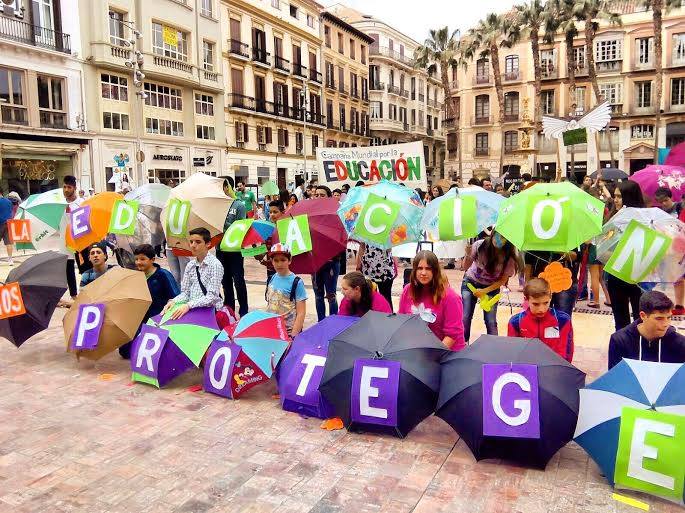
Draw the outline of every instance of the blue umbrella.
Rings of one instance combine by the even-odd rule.
[[[471,196],[475,197],[476,203],[476,218],[477,228],[479,232],[496,223],[500,205],[505,198],[498,194],[484,189],[480,187],[474,186],[474,187],[455,189],[450,190],[442,196],[431,201],[427,204],[421,221],[422,228],[430,233],[437,234],[438,230],[439,212],[441,204],[445,201],[459,197]]]
[[[617,460],[626,459],[626,455],[618,456],[622,417],[626,414],[625,408],[685,416],[685,364],[660,363],[625,359],[604,375],[580,391],[580,405],[577,425],[574,439],[592,458],[612,485],[646,491],[643,487],[627,485],[624,481],[614,483]],[[681,503],[683,490],[679,490]]]

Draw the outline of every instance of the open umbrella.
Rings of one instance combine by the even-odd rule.
[[[162,211],[161,220],[169,247],[190,251],[187,239],[187,232],[196,228],[203,227],[208,229],[212,238],[223,233],[224,223],[232,200],[224,194],[223,185],[224,179],[210,176],[203,173],[196,173],[171,190],[169,200]],[[190,210],[185,224],[186,228],[184,235],[174,235],[167,230],[167,219],[170,203],[175,200],[190,202]]]
[[[683,503],[683,431],[685,426],[685,368],[683,364],[662,363],[625,359],[600,378],[580,390],[580,407],[574,439],[598,465],[610,484],[648,493]],[[638,422],[647,428],[639,433]],[[668,477],[680,475],[674,479]]]
[[[270,222],[261,220],[246,220],[248,221],[252,221],[249,228],[244,237],[241,246],[242,253],[246,256],[253,256],[257,254],[265,253],[268,249],[266,245],[267,240],[274,234],[276,225]]]
[[[26,219],[30,221],[31,235],[32,242],[28,243],[17,242],[15,247],[19,250],[26,249],[37,249],[53,234],[59,230],[60,223],[66,209],[67,204],[61,189],[55,189],[43,193],[30,195],[27,199],[20,204],[14,219]]]
[[[324,319],[296,336],[289,351],[279,366],[277,377],[281,404],[284,410],[324,419],[331,417],[333,413],[333,406],[324,399],[318,389],[322,377],[330,340],[358,321],[357,317],[333,315]]]
[[[653,198],[657,188],[664,187],[671,190],[673,201],[679,202],[685,194],[685,167],[669,165],[650,165],[633,174],[629,179],[639,184],[644,195]]]
[[[465,350],[449,354],[443,362],[440,392],[436,414],[448,423],[463,439],[477,460],[500,458],[543,469],[552,456],[572,438],[578,412],[578,391],[585,383],[585,374],[560,357],[539,340],[483,335]]]
[[[71,233],[71,222],[66,230],[65,239],[67,247],[77,252],[85,249],[89,246],[105,239],[109,231],[110,221],[114,205],[118,200],[123,199],[123,195],[113,192],[102,192],[84,201],[80,207],[90,207],[90,232],[74,239]]]
[[[592,196],[569,182],[537,184],[505,200],[501,205],[495,229],[520,250],[529,251],[538,250],[560,252],[566,252],[578,247],[602,231],[604,205],[602,201]]]
[[[344,227],[337,215],[339,204],[335,197],[309,200],[297,203],[287,210],[284,218],[289,216],[308,215],[308,220],[312,246],[312,251],[302,253],[293,257],[289,269],[296,274],[314,274],[327,262],[346,250],[347,240],[347,235]],[[274,243],[279,242],[277,231],[274,235]]]
[[[146,279],[143,273],[118,267],[114,267],[94,281],[80,290],[79,294],[63,320],[64,337],[68,348],[76,325],[80,305],[99,304],[104,304],[104,321],[98,337],[97,344],[92,350],[74,350],[76,356],[94,360],[98,360],[134,338],[152,300],[146,283]]]
[[[167,185],[152,183],[140,186],[124,195],[127,201],[139,201],[139,206],[133,235],[116,235],[117,246],[131,253],[138,246],[142,244],[161,245],[164,240],[164,233],[161,221],[161,213],[163,208],[168,200],[171,190]]]
[[[160,388],[173,379],[194,367],[198,367],[209,346],[219,332],[213,307],[193,308],[179,319],[169,319],[176,308],[169,310],[164,316],[158,315],[150,319],[134,343],[131,354],[132,380],[147,383]],[[157,339],[144,338],[148,332],[159,337],[160,344],[156,345]],[[153,353],[148,362],[141,354],[141,351]]]
[[[281,358],[288,347],[290,341],[282,315],[261,311],[252,311],[241,318],[230,334],[223,330],[209,349],[205,366],[204,389],[215,394],[236,399],[255,386],[268,380],[272,375]]]
[[[262,186],[262,194],[266,196],[279,196],[279,189],[277,184],[271,180],[267,180]]]
[[[350,431],[360,430],[384,433],[404,437],[417,425],[434,411],[440,386],[440,360],[447,350],[418,315],[386,314],[369,310],[359,321],[331,339],[323,375],[319,389],[327,401],[333,405],[334,412]]]
[[[670,150],[664,161],[664,165],[677,166],[681,167],[685,167],[685,142],[682,142],[669,149]]]
[[[420,224],[424,209],[421,199],[414,190],[386,180],[382,180],[371,186],[352,188],[340,204],[337,212],[350,238],[386,249],[405,243],[419,241],[422,237],[422,230]],[[358,223],[361,213],[368,215],[368,219]],[[384,214],[383,218],[379,220],[374,220],[377,214]],[[392,219],[388,224],[387,219]]]
[[[10,271],[5,282],[7,284],[18,282],[25,313],[0,319],[0,336],[7,339],[18,347],[31,337],[47,328],[57,304],[67,289],[65,270],[67,256],[53,251],[48,251],[30,257],[15,268]]]
[[[596,179],[601,173],[602,179],[607,180],[624,180],[629,178],[629,175],[623,171],[617,168],[603,168],[594,172],[589,176],[593,179]]]

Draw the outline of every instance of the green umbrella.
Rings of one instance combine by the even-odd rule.
[[[59,230],[60,223],[66,209],[67,204],[61,189],[55,189],[43,193],[30,195],[25,201],[20,204],[16,214],[15,219],[26,219],[30,221],[31,235],[32,243],[16,243],[17,249],[38,249],[41,243],[47,239],[53,234]]]
[[[266,196],[275,196],[279,195],[279,190],[278,185],[274,182],[270,180],[267,180],[262,186],[262,194]]]
[[[538,184],[505,200],[501,205],[495,229],[521,251],[543,251],[566,252],[578,247],[602,232],[604,205],[600,200],[588,194],[569,182]]]

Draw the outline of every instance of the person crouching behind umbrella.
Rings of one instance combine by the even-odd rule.
[[[386,299],[378,292],[377,287],[374,282],[365,278],[361,272],[353,271],[344,276],[341,283],[341,291],[344,297],[340,304],[338,315],[357,317],[361,317],[369,311],[375,311],[391,314],[392,310]]]
[[[161,313],[164,314],[173,307],[180,305],[171,315],[171,319],[180,319],[193,308],[212,307],[217,311],[217,324],[221,330],[229,324],[229,317],[223,309],[223,300],[220,293],[224,269],[221,263],[213,254],[209,253],[211,238],[210,232],[205,228],[201,227],[190,230],[188,240],[193,258],[186,266],[181,283],[181,292],[167,303]]]
[[[400,299],[399,313],[406,314],[418,314],[427,324],[431,330],[443,343],[446,347],[454,351],[459,351],[465,347],[463,316],[463,305],[461,297],[450,287],[446,276],[441,268],[437,257],[433,252],[424,250],[417,253],[413,261],[413,265],[409,283],[405,286]]]
[[[94,244],[90,247],[88,252],[89,260],[92,265],[92,268],[84,272],[81,276],[80,286],[83,287],[94,281],[106,272],[114,266],[112,266],[107,264],[108,257],[107,252],[107,244],[103,241]]]

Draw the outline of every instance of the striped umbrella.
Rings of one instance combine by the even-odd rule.
[[[30,195],[27,199],[20,204],[14,219],[30,220],[31,236],[32,242],[28,243],[16,243],[16,248],[19,250],[31,249],[35,250],[51,236],[59,230],[59,225],[67,206],[67,204],[61,189],[55,189],[43,193]]]

